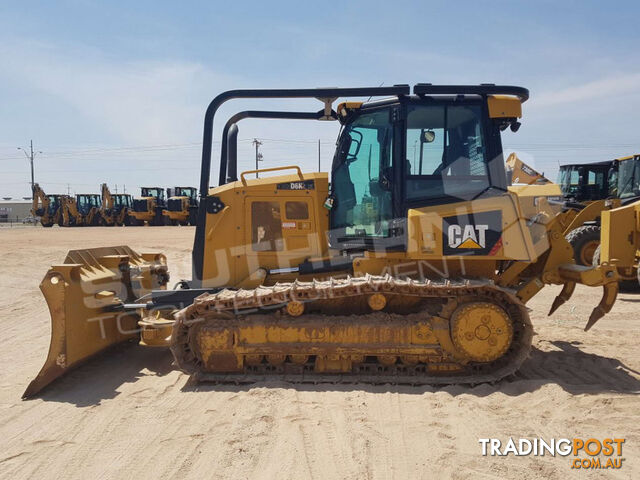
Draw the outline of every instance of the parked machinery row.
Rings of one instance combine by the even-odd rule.
[[[197,189],[190,187],[172,187],[165,190],[160,187],[142,187],[140,197],[132,198],[131,194],[112,194],[106,184],[101,184],[101,194],[77,194],[73,195],[57,194],[46,194],[39,185],[34,184],[31,215],[39,218],[43,227],[50,227],[56,224],[60,226],[128,226],[148,224],[152,226],[165,225],[195,225],[198,204]]]

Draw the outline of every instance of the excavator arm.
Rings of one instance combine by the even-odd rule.
[[[42,189],[36,182],[33,186],[31,215],[34,217],[40,217],[41,224],[44,226],[49,226],[53,224],[53,220],[51,217],[49,210],[50,200]]]
[[[116,221],[114,210],[114,200],[106,183],[102,183],[101,188],[102,203],[99,210],[99,214],[103,220],[106,225],[113,225]]]
[[[78,211],[76,202],[75,198],[70,197],[66,197],[62,205],[63,211],[62,210],[63,221],[63,225],[66,227],[74,225],[79,226],[84,224],[84,218],[82,214]]]

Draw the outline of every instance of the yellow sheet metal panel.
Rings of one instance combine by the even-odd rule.
[[[271,270],[295,268],[307,258],[327,256],[328,251],[326,232],[328,228],[328,211],[322,206],[328,194],[328,175],[324,173],[308,173],[301,176],[297,174],[254,179],[246,178],[244,183],[240,181],[210,189],[209,195],[218,197],[225,206],[221,213],[207,214],[206,235],[207,246],[205,253],[203,274],[205,286],[211,287],[244,284],[259,269]]]
[[[638,215],[640,211],[640,201],[632,204],[610,210],[601,211],[601,250],[600,263],[612,263],[618,266],[634,266],[638,245]]]
[[[512,96],[498,95],[490,95],[487,100],[489,113],[489,118],[518,118],[522,117],[522,106],[520,100],[517,98]]]
[[[463,258],[467,261],[489,260],[527,260],[531,259],[532,245],[531,235],[516,205],[517,196],[512,194],[443,205],[410,209],[408,213],[408,242],[407,256],[416,259],[437,259],[442,257]]]

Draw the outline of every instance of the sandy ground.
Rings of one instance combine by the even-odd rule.
[[[5,478],[319,478],[530,478],[587,477],[640,478],[640,353],[638,341],[640,295],[622,294],[612,312],[589,333],[581,331],[591,308],[598,302],[600,291],[579,287],[573,299],[550,319],[545,315],[558,289],[549,287],[530,303],[536,332],[533,352],[518,376],[495,385],[440,388],[395,386],[258,384],[247,386],[193,385],[185,375],[173,369],[169,352],[127,344],[99,357],[69,374],[34,400],[22,401],[20,396],[45,359],[49,341],[49,313],[37,286],[49,265],[63,260],[67,249],[124,243],[141,250],[160,249],[167,254],[173,279],[190,278],[190,254],[193,232],[190,227],[53,229],[0,227],[0,320],[2,328],[0,383],[0,477]],[[570,469],[570,457],[482,457],[478,438],[494,437],[506,441],[510,438],[625,438],[623,468],[616,471],[581,471]]]

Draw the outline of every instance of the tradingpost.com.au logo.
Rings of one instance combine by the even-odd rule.
[[[574,469],[620,469],[623,464],[622,450],[626,439],[618,438],[610,438],[600,439],[592,438],[586,439],[574,438],[570,439],[564,438],[547,440],[540,438],[527,439],[525,438],[515,439],[511,437],[504,444],[500,439],[492,438],[479,438],[483,456],[507,456],[511,455],[518,456],[553,456],[570,457],[570,466]]]

